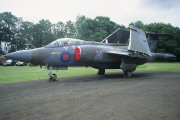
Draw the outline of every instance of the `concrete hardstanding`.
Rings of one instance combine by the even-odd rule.
[[[110,73],[103,76],[92,75],[75,77],[63,78],[59,78],[57,82],[47,82],[47,80],[32,81],[28,82],[5,84],[0,84],[0,120],[9,120],[13,119],[18,120],[33,120],[37,119],[44,120],[111,120],[180,120],[180,72],[157,72],[135,72],[131,78],[124,78],[122,73]]]

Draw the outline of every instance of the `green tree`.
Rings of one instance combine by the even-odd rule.
[[[66,22],[65,29],[66,37],[74,37],[76,32],[75,25],[76,24],[71,21],[67,21],[69,22]]]
[[[15,45],[17,37],[17,27],[16,25],[18,21],[18,18],[15,16],[10,13],[12,12],[4,12],[0,14],[0,42],[4,42],[6,45],[7,46],[11,46],[8,50],[10,49],[11,52],[16,50],[16,45]]]
[[[115,22],[111,21],[109,17],[98,16],[94,19],[87,18],[83,16],[81,17],[78,16],[76,23],[78,34],[77,33],[77,38],[78,38],[91,41],[101,41],[106,37],[116,30],[116,29],[121,28],[125,29],[125,26],[116,24]]]
[[[32,33],[32,29],[34,24],[31,22],[25,21],[24,23],[23,21],[19,30],[18,39],[17,48],[18,50],[23,49],[27,49],[34,48],[28,43],[30,42],[31,43],[33,39]]]
[[[43,20],[45,19],[41,20],[40,19],[39,23],[38,23],[34,25],[33,24],[32,34],[33,38],[32,43],[37,47],[41,47],[46,45],[47,44],[48,44],[56,39],[56,37],[52,32],[51,27],[52,29],[52,25],[50,21],[48,20]]]
[[[81,29],[82,25],[86,22],[87,18],[84,16],[82,16],[78,15],[76,19],[75,25],[76,31],[75,35],[77,39],[78,38],[82,38],[83,37],[81,33],[82,32],[84,31]]]
[[[144,28],[144,23],[143,23],[140,21],[135,21],[137,22],[132,22],[130,23],[128,28],[130,28],[132,26],[139,28],[143,30]]]
[[[57,24],[53,24],[52,26],[53,34],[54,34],[56,38],[64,38],[66,34],[65,28],[65,24],[62,22],[58,22]]]

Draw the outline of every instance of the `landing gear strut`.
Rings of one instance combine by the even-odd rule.
[[[100,75],[104,75],[105,73],[105,69],[99,69],[98,73],[96,74]]]
[[[52,74],[52,67],[49,67],[49,71],[48,75],[50,76],[49,80],[52,81],[56,81],[57,79],[57,75],[56,74]]]
[[[124,72],[124,76],[127,77],[131,77],[132,73],[133,72]]]

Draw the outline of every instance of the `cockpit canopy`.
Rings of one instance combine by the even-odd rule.
[[[52,48],[65,46],[74,45],[78,45],[83,43],[83,40],[74,39],[70,38],[61,38],[63,39],[58,39],[45,46],[47,48]]]

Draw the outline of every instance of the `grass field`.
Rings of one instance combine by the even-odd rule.
[[[31,66],[0,66],[0,83],[20,82],[24,81],[37,80],[43,79],[47,79],[49,78],[48,74],[48,70],[47,70],[44,68],[40,69],[39,66],[29,67]],[[137,67],[136,71],[180,71],[180,63],[148,63]],[[63,71],[65,70],[59,71],[53,71],[53,73],[57,74],[58,77],[69,77],[82,75],[95,74],[97,73],[97,70],[90,67],[69,67],[69,70]],[[116,70],[106,70],[106,73],[111,72],[122,72],[122,70],[118,69]]]

